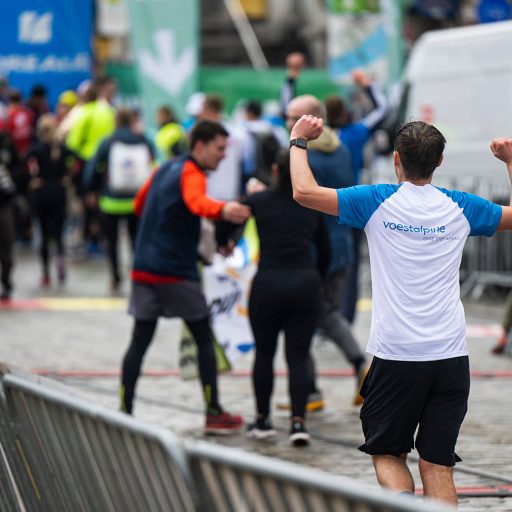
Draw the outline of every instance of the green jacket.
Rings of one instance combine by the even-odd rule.
[[[113,107],[105,101],[100,100],[87,103],[83,106],[79,114],[66,139],[66,145],[81,158],[86,161],[93,157],[101,141],[112,134],[115,128],[115,111]]]
[[[187,147],[186,132],[180,124],[176,123],[167,123],[159,129],[155,137],[155,144],[159,154],[160,159],[163,161],[180,155],[185,152]]]

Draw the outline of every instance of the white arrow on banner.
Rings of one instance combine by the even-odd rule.
[[[176,45],[174,31],[163,29],[159,29],[153,34],[153,39],[157,52],[156,58],[150,51],[142,50],[139,54],[140,65],[143,72],[156,83],[172,95],[178,94],[190,76],[194,73],[196,66],[196,60],[193,48],[186,48],[178,59],[176,56]]]

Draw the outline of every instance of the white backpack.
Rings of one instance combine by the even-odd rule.
[[[108,173],[108,179],[109,187],[112,192],[124,194],[135,194],[148,178],[151,171],[151,155],[149,149],[146,144],[141,143],[135,144],[127,144],[116,140],[112,145],[109,152]]]

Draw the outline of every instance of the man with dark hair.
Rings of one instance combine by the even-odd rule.
[[[32,126],[34,132],[36,127],[39,119],[42,115],[50,111],[47,98],[48,96],[47,90],[45,86],[41,84],[36,84],[31,88],[30,95],[26,103],[27,108],[31,111],[32,115]]]
[[[150,175],[154,159],[153,148],[144,135],[134,132],[133,127],[134,110],[121,107],[116,113],[116,129],[113,134],[102,141],[94,157],[88,162],[83,179],[83,187],[87,194],[86,198],[89,206],[95,208],[99,207],[101,227],[107,243],[111,275],[111,291],[118,291],[121,284],[121,275],[119,267],[118,248],[118,235],[120,221],[125,221],[127,226],[130,239],[133,247],[135,240],[138,219],[134,213],[134,197],[138,190],[144,183]]]
[[[406,462],[407,455],[415,445],[420,456],[419,469],[425,495],[456,505],[457,496],[453,480],[453,466],[459,459],[455,452],[456,440],[466,411],[469,391],[469,366],[463,306],[460,299],[459,268],[464,245],[468,236],[491,236],[498,230],[512,230],[512,206],[500,206],[472,194],[437,188],[431,184],[434,170],[442,163],[445,138],[435,127],[419,121],[405,124],[398,131],[395,142],[394,163],[398,184],[359,186],[339,190],[318,186],[310,169],[302,141],[316,139],[323,131],[323,120],[310,116],[302,116],[291,131],[291,172],[295,199],[302,205],[338,217],[338,222],[365,230],[368,240],[372,280],[372,321],[367,351],[375,357],[360,392],[365,400],[360,414],[365,440],[360,450],[371,455],[379,484],[399,492],[414,493],[414,482]],[[494,139],[491,145],[492,153],[506,164],[512,183],[512,139]]]
[[[297,89],[297,81],[300,74],[306,63],[306,56],[301,52],[295,51],[290,53],[286,56],[285,65],[286,65],[287,75],[279,94],[279,101],[281,114],[285,119],[288,105],[293,98],[295,98]]]
[[[241,225],[250,215],[250,208],[235,201],[224,202],[212,199],[206,193],[206,170],[215,170],[225,154],[228,133],[221,124],[209,121],[202,121],[196,125],[190,134],[190,155],[184,159],[169,161],[160,166],[139,192],[135,201],[136,212],[141,216],[135,250],[134,266],[132,276],[133,285],[129,306],[129,312],[135,320],[131,343],[123,361],[121,399],[121,409],[128,413],[132,412],[135,387],[144,355],[152,340],[159,316],[183,318],[197,344],[199,371],[206,407],[206,432],[217,434],[238,431],[243,425],[243,418],[224,412],[219,403],[217,388],[217,370],[213,336],[210,325],[208,307],[199,283],[197,247],[200,233],[200,217],[212,219],[223,219]]]

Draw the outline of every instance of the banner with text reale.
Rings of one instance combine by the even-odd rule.
[[[131,42],[136,62],[137,76],[142,96],[146,124],[153,126],[155,122],[155,115],[158,107],[165,104],[171,106],[180,118],[184,115],[185,104],[189,96],[197,90],[198,72],[198,4],[196,0],[184,2],[180,0],[129,0],[128,7]]]
[[[90,77],[91,67],[92,14],[93,8],[92,2],[71,2],[67,0],[18,0],[3,2],[2,7],[2,17],[0,35],[0,75],[7,77],[11,86],[20,89],[26,97],[33,85],[40,84],[48,89],[50,103],[53,107],[59,94],[66,89],[75,89],[84,80]]]

